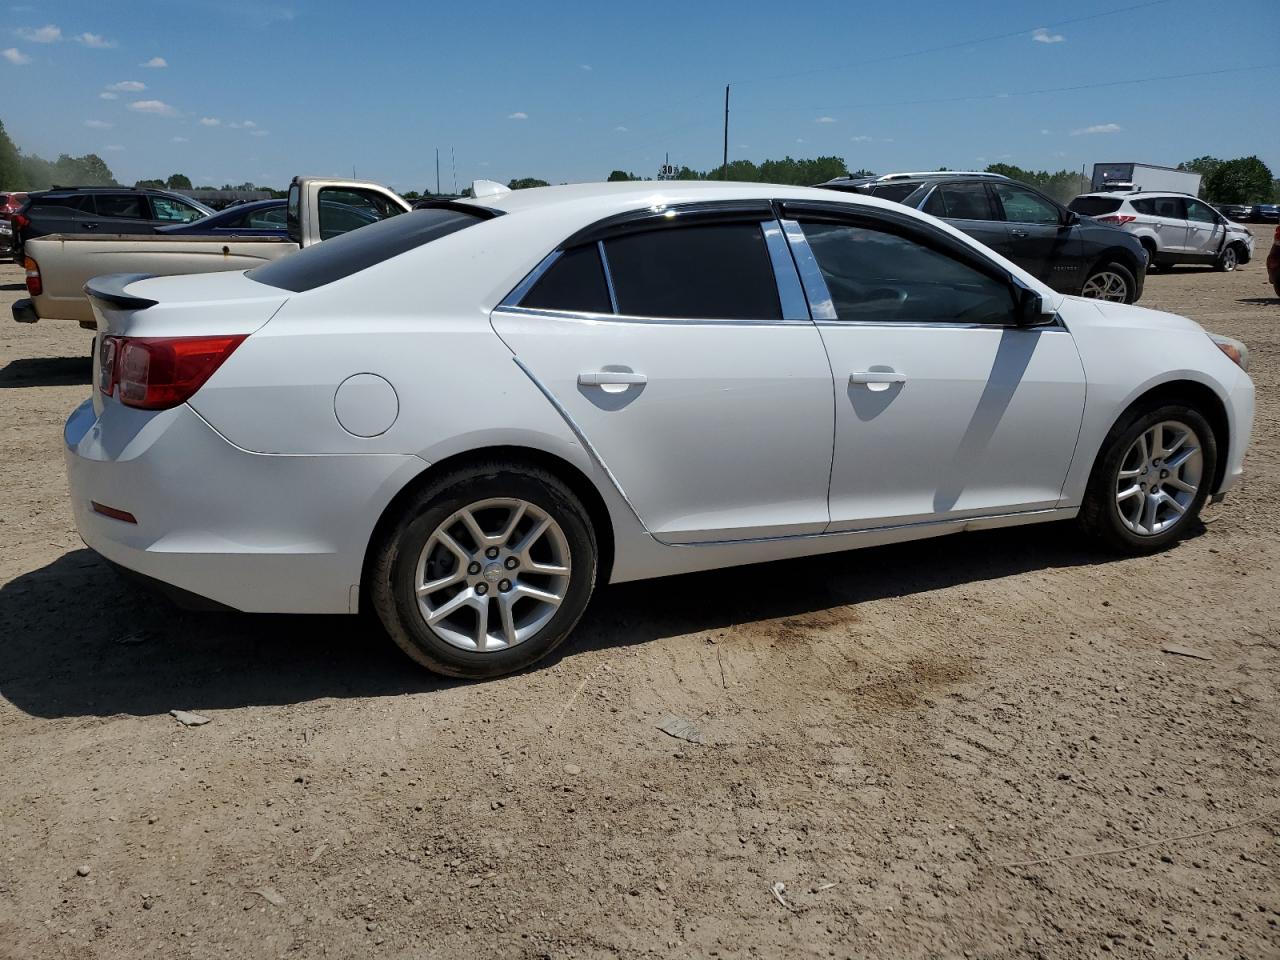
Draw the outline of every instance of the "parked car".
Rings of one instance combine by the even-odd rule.
[[[1253,214],[1253,206],[1246,204],[1216,204],[1212,206],[1227,219],[1240,223],[1247,222]]]
[[[169,191],[118,187],[63,187],[29,193],[27,201],[13,217],[16,246],[14,251],[15,261],[21,264],[25,242],[50,234],[72,235],[81,234],[152,234],[157,227],[178,223],[186,223],[214,213],[209,207]]]
[[[889,199],[943,219],[1021,266],[1059,292],[1131,304],[1140,298],[1145,280],[1145,258],[1142,248],[1122,231],[1081,218],[1037,190],[998,174],[947,172],[893,174],[870,181],[832,180],[819,186]]]
[[[0,255],[12,254],[13,246],[13,231],[11,218],[26,201],[28,194],[24,192],[12,191],[0,191]]]
[[[1171,314],[1064,296],[966,234],[915,210],[869,197],[808,188],[711,182],[586,184],[514,191],[482,180],[467,201],[439,201],[245,272],[155,278],[97,277],[88,284],[100,330],[92,395],[70,417],[64,430],[71,501],[80,536],[111,562],[193,601],[258,612],[354,613],[368,604],[404,651],[433,671],[480,678],[520,669],[547,655],[570,633],[597,585],[828,552],[967,530],[1075,518],[1104,545],[1129,554],[1152,554],[1186,533],[1208,497],[1220,498],[1239,480],[1255,402],[1244,346]]]
[[[43,319],[74,320],[89,328],[95,325],[94,315],[83,287],[95,275],[119,271],[156,275],[242,270],[295,253],[300,249],[409,209],[409,204],[387,188],[370,182],[295,177],[284,205],[284,231],[203,234],[206,220],[194,221],[191,234],[156,231],[147,236],[101,234],[55,235],[33,238],[25,244],[24,264],[29,297],[14,302],[11,315],[19,322],[31,323]]]
[[[1071,201],[1070,208],[1076,212],[1127,231],[1141,242],[1149,266],[1164,268],[1177,264],[1209,264],[1220,270],[1230,271],[1252,258],[1253,238],[1248,228],[1233,222],[1203,201],[1185,194],[1167,193],[1096,193],[1082,195]]]
[[[209,217],[189,223],[159,228],[155,233],[167,236],[254,236],[287,237],[286,199],[271,199],[234,205]],[[327,232],[335,236],[372,223],[382,218],[378,211],[366,205],[358,207],[326,199],[319,201]]]
[[[1280,205],[1274,204],[1255,204],[1252,209],[1250,220],[1254,222],[1280,222]]]
[[[1268,278],[1276,293],[1277,297],[1280,297],[1280,225],[1275,232],[1272,247],[1265,262]]]

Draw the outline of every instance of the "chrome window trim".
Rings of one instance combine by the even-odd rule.
[[[697,318],[667,318],[636,316],[621,314],[606,314],[524,307],[501,304],[493,312],[525,316],[603,323],[613,322],[635,324],[694,326],[812,326],[812,321],[808,319],[769,319]]]
[[[783,319],[812,321],[812,316],[788,242],[780,222],[776,219],[761,222],[761,227],[774,271],[775,281]]]
[[[562,250],[556,249],[543,258],[498,304],[500,308],[516,306],[546,272],[563,254]]]
[[[608,257],[603,239],[596,242],[598,254],[603,270],[612,310],[614,315],[619,314],[618,302],[614,282]]]
[[[815,321],[819,327],[869,326],[890,329],[915,328],[1017,330],[1056,332],[1067,332],[1066,327],[1056,313],[1052,322],[1023,326],[1016,324],[990,324],[950,321],[900,321],[878,320],[833,320]]]
[[[789,246],[808,304],[814,322],[838,320],[830,293],[820,268],[798,221],[781,218],[780,223]]]

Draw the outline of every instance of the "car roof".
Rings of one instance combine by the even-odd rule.
[[[1172,197],[1196,199],[1202,199],[1192,194],[1176,191],[1097,191],[1079,195],[1078,199],[1082,197],[1099,197],[1125,200],[1134,198],[1163,197]]]

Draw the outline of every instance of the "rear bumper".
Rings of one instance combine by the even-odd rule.
[[[33,301],[29,298],[21,298],[13,303],[11,310],[13,318],[16,322],[23,323],[36,323],[40,318],[36,311]]]
[[[134,410],[109,401],[101,418],[88,400],[69,417],[64,432],[66,466],[76,525],[84,542],[114,564],[198,598],[241,611],[285,613],[354,613],[366,546],[377,519],[398,490],[427,465],[418,457],[393,455],[291,456],[250,453],[232,445],[186,405],[160,412]],[[137,524],[110,518],[92,509],[92,501],[136,516]]]

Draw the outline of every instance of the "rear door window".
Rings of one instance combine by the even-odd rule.
[[[1186,209],[1183,199],[1174,197],[1158,197],[1153,199],[1153,215],[1165,218],[1186,220]]]
[[[679,227],[632,234],[605,241],[606,260],[620,314],[640,317],[770,320],[780,320],[782,315],[775,277],[760,223],[732,223]]]
[[[614,311],[597,245],[591,244],[565,252],[551,265],[520,302],[520,306],[538,309],[609,314]]]
[[[945,183],[938,186],[925,206],[925,212],[942,218],[970,220],[995,220],[999,219],[990,202],[986,187],[983,183],[974,182],[970,183]]]
[[[151,214],[144,196],[136,194],[99,194],[94,197],[97,217],[111,219],[123,219],[146,220],[151,219]]]

